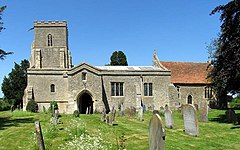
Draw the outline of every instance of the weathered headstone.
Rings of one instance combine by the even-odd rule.
[[[143,108],[141,107],[139,107],[138,114],[138,119],[139,121],[143,121]]]
[[[157,114],[154,114],[151,119],[150,121],[149,128],[149,150],[164,150],[165,148],[165,134],[164,129],[162,123],[161,117]]]
[[[88,114],[88,106],[86,109],[86,114]]]
[[[167,108],[164,112],[165,120],[166,128],[168,128],[172,129],[174,127],[174,123],[173,118],[172,111],[168,109]]]
[[[198,128],[198,123],[197,112],[194,106],[190,104],[184,104],[186,105],[182,105],[183,116],[184,122],[185,133],[186,133],[193,136],[198,136],[199,133]]]
[[[154,108],[154,104],[151,104],[149,107],[149,111],[153,112],[155,109]]]
[[[164,108],[162,105],[160,108],[160,111],[158,111],[162,114],[163,114],[165,109]]]
[[[197,112],[198,110],[198,104],[194,104],[194,106],[196,110]]]
[[[125,112],[126,116],[130,117],[131,118],[135,118],[136,116],[136,108],[132,106],[131,107],[126,109]]]
[[[109,125],[113,125],[114,123],[115,118],[116,110],[113,109],[111,113],[110,111],[109,121]]]
[[[52,119],[51,117],[51,122],[55,125],[59,124],[58,123],[59,112],[56,108],[54,111],[53,109]]]
[[[206,100],[202,100],[200,104],[200,121],[203,122],[208,122],[208,105]]]
[[[234,110],[232,109],[228,109],[225,113],[227,122],[230,123],[235,123],[236,121],[236,114]]]
[[[124,116],[124,105],[122,103],[120,106],[120,111],[119,116]]]
[[[106,119],[106,111],[103,107],[101,120],[102,121],[104,122]]]
[[[106,124],[109,125],[110,121],[109,114],[107,114],[106,117]]]

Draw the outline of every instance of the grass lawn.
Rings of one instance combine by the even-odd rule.
[[[111,149],[117,149],[117,145],[125,145],[127,149],[145,150],[149,149],[148,144],[148,129],[149,123],[152,113],[148,112],[144,113],[144,121],[141,122],[136,119],[132,119],[125,117],[116,117],[115,124],[114,126],[109,126],[100,121],[101,114],[83,115],[81,113],[80,118],[73,118],[72,115],[61,114],[60,120],[61,124],[54,126],[50,123],[51,114],[39,113],[33,113],[18,111],[12,113],[9,111],[0,112],[0,142],[1,140],[0,148],[1,150],[30,149],[37,149],[34,133],[34,121],[39,120],[42,127],[45,144],[46,149],[53,150],[58,149],[61,145],[72,141],[74,134],[78,137],[83,133],[90,135],[101,134],[103,141],[101,141],[104,145],[111,146]],[[240,125],[235,125],[228,123],[224,123],[221,117],[225,114],[225,110],[212,110],[209,114],[209,122],[205,123],[199,122],[199,131],[200,133],[198,137],[194,137],[187,135],[183,132],[184,127],[182,118],[180,113],[174,111],[174,129],[166,129],[166,150],[217,150],[240,150]],[[122,144],[120,144],[122,134],[127,140]],[[65,149],[71,149],[71,146],[65,146]],[[163,121],[165,117],[161,116]],[[239,115],[240,111],[236,111]]]

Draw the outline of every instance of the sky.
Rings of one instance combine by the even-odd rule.
[[[122,50],[126,55],[129,66],[147,66],[152,65],[153,53],[155,48],[160,61],[200,62],[207,62],[208,58],[208,53],[206,46],[216,37],[220,30],[221,23],[219,19],[219,14],[210,16],[211,11],[217,6],[228,3],[230,0],[0,0],[0,6],[6,5],[7,7],[2,16],[5,29],[0,34],[0,48],[6,51],[13,51],[14,54],[7,56],[4,61],[0,60],[0,85],[2,85],[3,78],[9,74],[14,66],[14,62],[19,63],[24,59],[30,59],[31,45],[33,38],[33,30],[28,31],[33,25],[34,20],[40,21],[57,20],[61,21],[66,19],[69,33],[68,41],[73,63],[75,65],[85,62],[95,66],[101,66],[110,63],[110,58],[112,53],[117,50]],[[0,89],[0,97],[4,96]]]

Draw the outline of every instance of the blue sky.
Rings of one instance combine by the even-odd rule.
[[[3,61],[0,60],[0,84],[2,84],[3,77],[8,75],[14,65],[14,62],[19,63],[24,59],[30,59],[31,44],[33,39],[33,31],[28,31],[33,25],[33,20],[44,21],[52,20],[67,21],[69,33],[69,47],[73,60],[73,64],[76,65],[82,62],[86,62],[92,65],[102,66],[109,63],[112,52],[116,50],[121,50],[126,54],[129,65],[134,66],[134,65],[141,66],[152,65],[153,51],[156,48],[158,56],[161,61],[207,62],[208,58],[206,47],[212,39],[216,37],[220,29],[219,15],[208,16],[213,8],[221,4],[225,4],[230,1],[224,0],[7,0],[1,0],[0,6],[7,5],[7,9],[3,13],[3,19],[5,30],[0,33],[0,48],[8,51],[12,51],[15,53],[9,56]],[[4,96],[0,89],[0,97]]]

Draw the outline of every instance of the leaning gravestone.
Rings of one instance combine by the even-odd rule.
[[[206,100],[202,100],[200,104],[200,121],[203,122],[208,122],[208,105]]]
[[[235,123],[236,121],[236,114],[234,110],[232,109],[228,109],[225,113],[227,122],[230,123]]]
[[[184,123],[185,133],[186,133],[193,136],[198,136],[199,133],[198,128],[198,123],[197,114],[196,110],[194,106],[190,104],[184,104],[186,105],[182,105],[183,109],[183,115]]]
[[[139,121],[143,121],[143,108],[141,107],[139,107],[138,114],[138,119]]]
[[[164,129],[162,123],[161,117],[157,114],[154,114],[151,119],[150,121],[149,128],[149,149],[152,150],[164,150],[165,148],[164,143],[165,145],[165,134]]]
[[[174,127],[174,123],[173,118],[172,111],[168,109],[167,108],[164,112],[165,120],[166,128],[168,128],[172,129]]]

